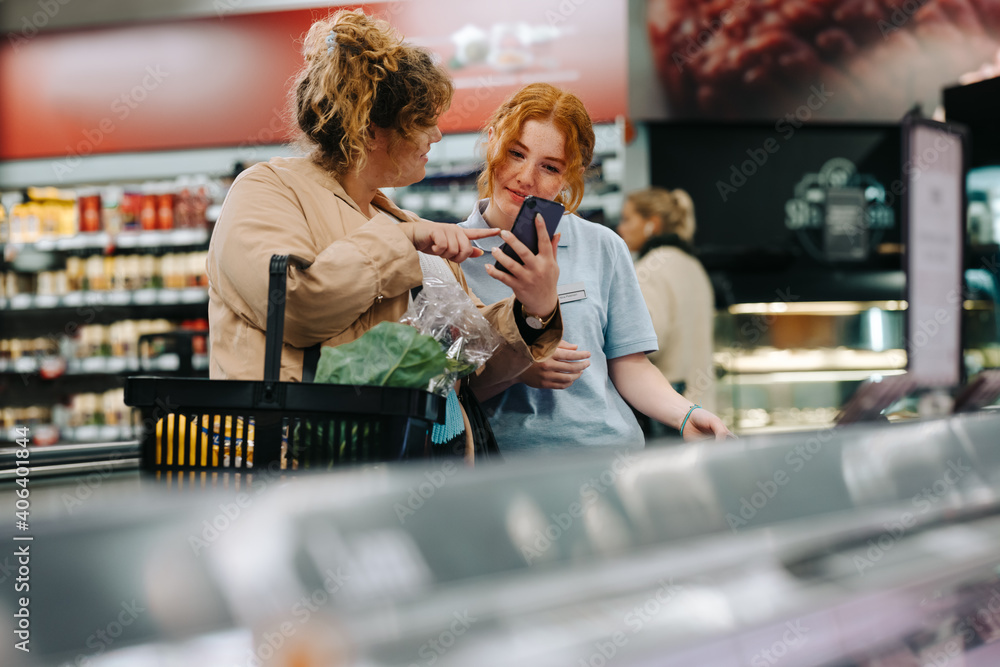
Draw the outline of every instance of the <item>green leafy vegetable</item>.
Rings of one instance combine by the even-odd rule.
[[[419,333],[414,327],[394,322],[385,321],[378,324],[355,341],[335,347],[323,347],[317,369],[315,381],[322,383],[425,388],[431,379],[445,372],[449,360],[439,342],[432,337]]]

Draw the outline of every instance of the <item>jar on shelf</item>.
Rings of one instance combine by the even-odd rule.
[[[174,197],[173,193],[166,192],[157,195],[157,228],[163,230],[174,229]]]
[[[54,238],[59,235],[60,221],[61,215],[64,207],[59,201],[42,201],[39,211],[39,239],[45,239]]]
[[[152,255],[140,255],[139,258],[139,289],[153,288],[158,286],[159,280],[157,262],[157,258]]]
[[[80,228],[81,232],[88,233],[101,231],[101,219],[102,213],[101,196],[98,191],[90,190],[81,190],[78,197]]]
[[[104,425],[117,426],[126,423],[127,408],[124,401],[124,389],[113,389],[104,393],[101,398]]]
[[[84,290],[101,291],[107,290],[108,286],[104,269],[104,263],[103,258],[99,255],[92,255],[85,260],[85,275],[86,277]]]
[[[75,256],[71,256],[66,258],[66,278],[68,290],[72,292],[85,290],[85,279],[84,262],[82,258]]]
[[[118,234],[123,228],[123,221],[121,211],[121,205],[123,197],[123,192],[122,188],[114,187],[105,187],[102,196],[102,226],[104,230],[111,234]]]
[[[129,290],[133,290],[140,289],[142,285],[141,275],[140,256],[136,255],[130,255],[123,258],[124,274],[124,289]]]
[[[139,221],[141,230],[156,230],[158,225],[157,202],[157,198],[155,194],[147,189],[142,195],[141,206],[139,212]]]
[[[103,268],[105,289],[113,290],[121,288],[117,280],[116,270],[117,260],[116,256],[105,256],[103,259]]]
[[[56,295],[55,276],[54,272],[44,271],[37,274],[38,289],[37,294],[40,295]]]
[[[207,287],[208,283],[206,270],[207,252],[195,252],[188,255],[188,287]]]
[[[110,327],[102,325],[93,325],[96,331],[95,336],[96,356],[104,357],[108,357],[112,356],[111,340],[110,335]]]
[[[68,281],[67,272],[64,270],[60,270],[52,272],[53,278],[53,294],[57,296],[63,296],[69,291],[68,286]]]
[[[121,220],[121,229],[124,231],[133,231],[141,228],[140,219],[140,213],[142,208],[143,196],[141,193],[132,191],[125,191],[122,196],[119,208],[119,212]]]

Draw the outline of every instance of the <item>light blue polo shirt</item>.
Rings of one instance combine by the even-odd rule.
[[[591,353],[590,366],[569,388],[561,390],[537,389],[519,383],[483,404],[502,451],[514,451],[576,447],[582,445],[644,447],[644,438],[641,429],[629,407],[613,385],[608,373],[608,360],[638,352],[657,351],[657,337],[639,287],[627,245],[611,229],[570,214],[562,217],[557,231],[561,233],[557,258],[560,267],[559,288],[565,340]],[[466,259],[461,265],[471,290],[487,305],[503,299],[513,293],[507,286],[487,275],[484,266],[495,261],[489,251],[503,243],[499,237],[489,237],[475,242],[487,252],[483,257]],[[469,228],[489,228],[482,215],[489,200],[482,200],[462,226]]]

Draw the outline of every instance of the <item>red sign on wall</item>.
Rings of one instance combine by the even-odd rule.
[[[256,14],[227,14],[216,17],[127,26],[46,33],[0,42],[0,160],[55,157],[71,161],[89,154],[283,143],[289,138],[286,98],[290,83],[302,63],[300,40],[312,22],[327,10],[298,10]],[[596,121],[609,121],[626,110],[625,1],[582,3],[572,0],[542,9],[529,0],[487,6],[454,0],[365,4],[367,10],[388,19],[408,39],[438,53],[455,78],[456,96],[440,125],[445,132],[476,131],[507,95],[530,81],[547,81],[578,93]],[[516,23],[501,17],[517,16]]]

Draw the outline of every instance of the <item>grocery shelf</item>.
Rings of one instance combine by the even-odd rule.
[[[182,364],[178,354],[169,353],[145,360],[134,357],[97,356],[93,357],[64,359],[60,357],[23,357],[16,360],[0,359],[0,373],[27,374],[40,373],[43,377],[52,378],[67,375],[112,375],[142,372],[170,372],[178,370]],[[209,358],[207,354],[196,354],[192,356],[193,371],[207,371]]]
[[[785,383],[844,382],[864,381],[876,376],[900,375],[905,373],[905,369],[896,368],[894,369],[870,369],[848,370],[833,369],[827,370],[807,370],[799,371],[791,370],[767,372],[743,372],[729,376],[723,376],[722,382],[741,385]]]
[[[95,250],[103,251],[110,247],[123,249],[201,246],[208,244],[210,234],[207,228],[184,228],[168,230],[146,230],[124,231],[114,234],[103,232],[80,233],[70,236],[40,239],[30,243],[4,243],[4,253],[16,252],[28,248],[44,252],[56,251]]]
[[[50,424],[38,424],[30,426],[29,439],[33,441],[32,433],[47,431],[54,428],[58,433],[58,441],[62,444],[75,444],[105,442],[122,442],[137,439],[140,435],[139,428],[131,425],[101,425],[93,424],[74,427],[60,427]],[[0,443],[14,443],[19,438],[18,427],[11,427],[0,432]]]
[[[46,311],[61,308],[128,306],[145,306],[191,304],[204,304],[208,302],[208,288],[198,287],[188,288],[164,288],[154,289],[99,291],[85,291],[71,292],[61,296],[53,295],[19,294],[6,298],[0,297],[0,310],[21,311],[41,310]]]

